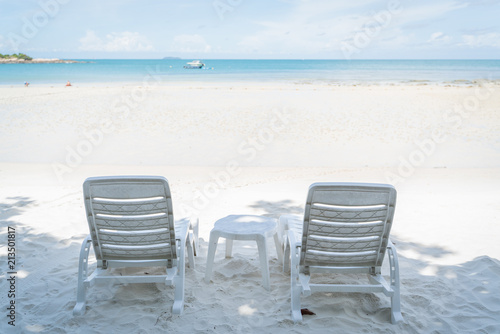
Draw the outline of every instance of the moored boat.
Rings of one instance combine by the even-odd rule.
[[[183,67],[189,69],[201,68],[206,65],[199,60],[195,60],[190,62],[189,62]]]

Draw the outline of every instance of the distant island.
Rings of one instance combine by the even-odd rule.
[[[56,58],[47,59],[43,58],[33,58],[22,53],[15,54],[9,55],[8,54],[4,55],[0,53],[0,64],[4,64],[6,63],[10,64],[15,63],[79,63],[79,61],[69,60],[63,60]]]
[[[182,58],[178,57],[164,57],[163,60],[179,60]]]

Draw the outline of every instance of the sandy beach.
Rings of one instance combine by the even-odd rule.
[[[153,79],[140,85],[125,83],[18,87],[0,86],[0,263],[1,333],[206,333],[500,333],[500,245],[497,240],[500,233],[500,83],[488,82],[459,85],[326,85],[302,83],[184,83],[177,85],[157,82]],[[304,323],[294,325],[290,316],[290,279],[278,261],[273,243],[269,239],[271,291],[263,289],[257,247],[254,242],[235,242],[232,259],[225,259],[222,244],[216,254],[211,284],[204,283],[209,233],[216,220],[230,214],[255,214],[277,218],[282,214],[302,214],[309,184],[322,181],[342,181],[392,183],[399,192],[392,238],[399,252],[403,324],[390,324],[390,299],[378,294],[315,294],[302,300],[302,305],[317,314],[304,317]],[[82,184],[86,177],[105,175],[163,175],[170,181],[176,218],[192,215],[200,218],[200,246],[195,268],[186,269],[186,303],[183,316],[172,316],[173,289],[157,284],[94,286],[89,290],[87,312],[79,318],[72,315],[76,294],[79,249],[88,231],[83,207]],[[15,228],[15,328],[8,324],[7,308],[12,298],[8,297],[7,231]]]

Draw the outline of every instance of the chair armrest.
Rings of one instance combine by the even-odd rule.
[[[301,242],[297,240],[296,236],[296,232],[289,230],[287,234],[287,238],[288,244],[290,248],[292,265],[294,265],[294,260],[297,261],[299,260],[301,244]],[[298,261],[296,264],[298,265]]]
[[[398,259],[397,250],[395,246],[392,242],[391,240],[388,241],[387,250],[390,267],[390,282],[391,288],[398,287],[399,287],[399,263]]]
[[[187,238],[190,226],[190,220],[189,222],[186,218],[182,218],[184,219],[176,220],[174,223],[176,235],[176,239],[180,240],[185,241]]]

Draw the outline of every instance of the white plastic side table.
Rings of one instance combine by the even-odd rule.
[[[214,259],[219,237],[226,238],[226,258],[231,257],[233,240],[255,240],[257,243],[263,280],[263,286],[270,291],[270,279],[266,238],[273,236],[279,261],[282,261],[282,251],[281,246],[276,229],[277,224],[276,219],[267,217],[250,215],[231,215],[216,221],[210,235],[205,276],[205,282],[209,283],[211,277]]]

